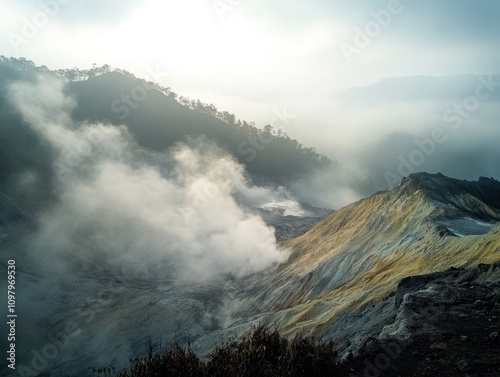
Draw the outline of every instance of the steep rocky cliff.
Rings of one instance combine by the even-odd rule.
[[[469,267],[500,260],[500,210],[498,206],[500,195],[500,184],[493,180],[483,178],[476,182],[459,181],[442,176],[421,173],[405,178],[399,187],[389,192],[383,192],[338,210],[303,235],[282,244],[290,250],[290,258],[277,272],[259,275],[245,284],[236,301],[231,302],[232,310],[231,323],[227,324],[229,328],[257,322],[275,323],[289,334],[302,332],[315,336],[333,336],[346,349],[358,349],[374,329],[379,331],[386,322],[384,316],[367,319],[365,327],[354,319],[378,305],[397,288],[400,281],[409,276],[441,271],[453,267]],[[387,311],[387,317],[395,314],[391,311]]]

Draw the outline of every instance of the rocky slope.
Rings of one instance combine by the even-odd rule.
[[[232,302],[232,322],[227,326],[238,329],[257,322],[275,323],[290,334],[302,332],[317,336],[332,335],[347,349],[358,349],[377,323],[377,318],[365,321],[371,323],[354,325],[341,334],[333,329],[343,328],[360,313],[381,302],[395,290],[401,280],[408,276],[447,270],[450,266],[461,267],[475,266],[480,263],[493,263],[500,259],[500,210],[498,204],[500,193],[500,183],[489,179],[482,179],[477,182],[460,181],[439,175],[415,174],[404,180],[399,187],[390,192],[383,192],[339,210],[298,238],[284,243],[291,251],[290,259],[274,274],[260,275],[246,285],[236,301]]]
[[[480,264],[477,268],[467,269],[451,268],[442,272],[405,278],[399,284],[395,292],[378,304],[377,308],[362,312],[356,321],[363,322],[363,315],[372,316],[383,307],[387,307],[391,316],[385,315],[384,326],[365,341],[357,352],[347,354],[344,363],[345,371],[352,376],[382,375],[387,376],[496,376],[500,375],[500,349],[499,345],[500,319],[500,262],[490,265]]]
[[[317,223],[325,218],[334,211],[311,206],[306,203],[286,202],[271,203],[258,209],[259,214],[267,224],[275,229],[275,236],[278,241],[283,241],[292,239],[302,235]]]
[[[455,180],[440,175],[418,174],[407,178],[395,190],[380,193],[336,211],[297,238],[281,243],[290,252],[289,260],[278,267],[243,279],[223,275],[216,281],[200,283],[170,281],[162,263],[149,270],[109,270],[105,260],[89,260],[86,253],[80,253],[67,279],[53,279],[43,275],[43,266],[20,265],[18,278],[23,289],[20,293],[25,298],[42,289],[50,299],[44,305],[38,304],[34,324],[21,336],[33,340],[26,349],[41,352],[61,334],[67,341],[41,371],[59,375],[88,373],[88,366],[126,366],[129,357],[145,353],[148,342],[190,341],[195,351],[203,354],[232,335],[241,334],[257,323],[275,324],[288,336],[298,333],[335,339],[354,375],[364,375],[365,361],[377,356],[381,345],[396,340],[405,347],[391,367],[396,375],[412,375],[409,371],[413,358],[424,371],[427,365],[442,371],[480,371],[484,375],[494,375],[496,365],[497,355],[487,341],[495,342],[498,323],[498,265],[467,270],[462,269],[500,260],[500,210],[498,206],[500,183],[487,179],[471,182]],[[267,208],[268,215],[284,220],[291,214]],[[27,367],[33,368],[33,356],[28,351],[20,361]],[[470,346],[485,348],[461,358],[460,353]],[[5,246],[15,248],[9,237]],[[464,323],[471,315],[478,320]],[[423,274],[432,274],[424,277],[409,277]],[[30,310],[29,305],[19,309]]]

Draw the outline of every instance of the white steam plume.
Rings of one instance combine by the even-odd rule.
[[[124,128],[99,124],[77,124],[70,118],[75,101],[65,96],[63,84],[52,79],[41,77],[34,83],[13,84],[10,88],[11,97],[25,119],[58,153],[59,159],[54,166],[61,179],[58,189],[59,204],[45,215],[43,226],[36,238],[34,249],[40,259],[50,257],[51,261],[58,260],[57,256],[69,251],[83,260],[122,264],[141,270],[164,263],[165,273],[174,278],[204,280],[223,274],[242,276],[268,268],[286,260],[286,251],[278,249],[272,228],[267,227],[262,219],[239,205],[234,198],[235,191],[243,186],[247,191],[254,190],[245,179],[243,167],[210,143],[199,140],[191,145],[181,144],[162,155],[140,149]]]

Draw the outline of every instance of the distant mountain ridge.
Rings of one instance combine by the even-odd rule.
[[[457,75],[440,77],[432,76],[404,76],[400,77],[386,78],[372,84],[347,89],[334,95],[333,98],[343,101],[347,101],[362,104],[385,102],[430,101],[447,99],[452,100],[462,100],[468,96],[474,94],[474,89],[478,85],[480,77],[487,78],[489,74],[482,75],[484,76],[468,74],[469,75]],[[500,82],[500,74],[496,73],[491,76],[495,82]],[[500,98],[500,94],[497,90],[493,95],[494,98]]]

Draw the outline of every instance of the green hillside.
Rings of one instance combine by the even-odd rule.
[[[220,113],[213,105],[186,99],[157,84],[140,79],[125,71],[112,69],[108,66],[85,71],[75,69],[69,70],[50,71],[45,67],[37,67],[29,60],[0,57],[0,83],[2,90],[0,96],[0,131],[2,136],[7,132],[11,140],[13,127],[20,134],[16,136],[17,142],[30,148],[19,148],[9,147],[9,154],[2,145],[2,156],[17,160],[25,166],[30,166],[23,153],[36,150],[35,141],[16,114],[9,111],[5,96],[8,83],[22,79],[30,80],[40,73],[57,75],[69,82],[68,91],[78,102],[73,114],[75,119],[80,121],[103,122],[119,125],[125,124],[140,146],[158,151],[162,151],[178,142],[203,135],[231,153],[241,163],[245,165],[249,174],[256,178],[262,178],[280,183],[332,164],[326,157],[320,155],[312,148],[305,148],[280,130],[274,130],[269,124],[262,130],[244,121],[236,120],[235,116],[225,111]],[[3,159],[4,168],[11,169]],[[38,155],[36,159],[39,164],[43,164]],[[2,142],[8,138],[2,137]]]

